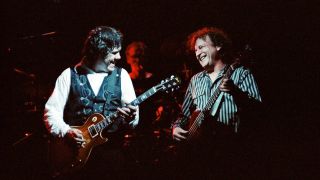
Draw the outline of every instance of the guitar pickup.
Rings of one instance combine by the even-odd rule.
[[[92,125],[88,127],[88,131],[89,131],[91,137],[93,138],[97,136],[98,134],[98,133],[94,125]]]

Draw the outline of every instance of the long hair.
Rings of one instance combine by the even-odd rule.
[[[82,51],[82,56],[85,56],[87,60],[92,61],[96,60],[98,56],[104,56],[108,54],[109,53],[111,53],[114,48],[120,48],[121,46],[122,38],[123,36],[121,32],[111,27],[105,26],[98,26],[90,31],[84,43],[84,45]]]

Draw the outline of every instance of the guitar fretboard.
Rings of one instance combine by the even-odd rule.
[[[228,78],[230,78],[232,74],[234,69],[233,68],[231,65],[227,70],[225,74],[224,73],[223,78],[220,83],[218,87],[210,98],[207,103],[203,110],[203,111],[207,111],[211,110],[213,104],[214,104],[221,92],[220,88],[219,87],[222,83],[222,80]]]
[[[142,94],[140,96],[130,103],[130,105],[136,106],[140,104],[140,103],[144,101],[156,93],[157,91],[155,87],[150,88],[149,90]]]
[[[135,106],[139,105],[141,103],[156,93],[157,91],[156,87],[152,87],[144,93],[142,94],[130,103],[128,104]],[[99,132],[106,127],[113,123],[118,116],[118,114],[117,113],[113,113],[111,114],[103,120],[95,125],[95,129]]]

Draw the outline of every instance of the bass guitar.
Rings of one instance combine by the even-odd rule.
[[[199,130],[200,125],[201,125],[204,120],[205,116],[205,112],[210,112],[214,103],[216,102],[221,92],[219,88],[217,88],[209,99],[202,111],[198,110],[195,110],[191,115],[191,116],[189,120],[188,127],[187,126],[189,133],[188,131],[187,141],[191,141],[195,139],[201,134]],[[229,79],[236,68],[239,66],[239,62],[237,60],[236,62],[229,66],[225,72],[222,78],[225,79]],[[220,82],[219,87],[221,84]]]

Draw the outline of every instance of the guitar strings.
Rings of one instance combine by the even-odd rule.
[[[189,130],[189,138],[188,136],[187,140],[190,140],[190,136],[191,137],[195,134],[197,130],[200,125],[199,126],[199,122],[204,116],[204,114],[202,110],[199,115],[196,118],[196,119],[191,126]],[[216,97],[219,93],[220,95],[220,91],[218,88],[213,95],[214,96],[210,96],[213,98],[210,98],[208,102],[204,108],[204,109],[208,109],[210,107],[207,107],[212,105],[210,104],[213,104],[215,100],[215,95]],[[231,75],[233,71],[231,70],[233,70],[231,66],[229,66],[227,70],[225,75],[224,75],[223,79],[227,77],[231,77],[229,76]],[[222,79],[219,85],[219,87],[222,83]]]

